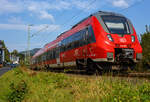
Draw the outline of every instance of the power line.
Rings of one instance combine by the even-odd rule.
[[[46,26],[35,33],[30,36],[31,37],[33,37],[42,31],[43,31],[49,27],[48,25]]]
[[[76,18],[83,13],[83,9],[81,12],[77,13],[72,17],[70,17],[72,18],[64,22],[62,26],[63,26],[64,29],[72,20]],[[91,8],[89,7],[93,5],[93,3],[94,3],[98,0],[93,0],[87,5],[87,9]],[[53,34],[52,32],[51,35]],[[55,28],[55,30],[56,30],[56,29]]]
[[[72,17],[70,17],[72,18],[64,22],[62,26],[63,26],[64,29],[72,20],[76,18],[83,13],[83,9],[81,12],[77,13]],[[98,0],[92,0],[87,6],[87,11],[93,4],[94,3]],[[49,35],[53,35],[55,33],[53,32]],[[57,30],[57,26],[56,28],[53,30]],[[46,41],[46,40],[48,37],[44,40]],[[62,14],[61,13],[61,15],[62,15]]]
[[[73,16],[70,20],[70,21],[67,22],[62,25],[65,26],[69,23],[75,18],[76,18],[83,13],[83,9],[82,11]],[[91,1],[87,6],[88,6],[87,10],[88,8],[89,10],[90,6],[92,6],[95,1],[96,3],[96,0]]]

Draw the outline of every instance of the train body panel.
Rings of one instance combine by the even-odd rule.
[[[139,61],[142,57],[142,49],[139,42],[134,28],[130,21],[123,16],[118,14],[105,12],[99,12],[94,14],[83,20],[74,26],[69,30],[68,31],[63,33],[57,37],[57,39],[47,44],[39,51],[33,56],[32,60],[32,64],[34,67],[39,66],[56,67],[60,68],[58,67],[76,66],[79,62],[79,61],[83,62],[87,65],[87,59],[90,59],[95,62],[104,62],[119,63],[117,62],[123,63],[127,61],[130,62],[132,61],[135,62]]]

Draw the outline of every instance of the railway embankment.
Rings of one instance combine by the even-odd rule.
[[[77,75],[68,75],[61,73],[48,72],[36,71],[31,70],[24,67],[20,67],[15,69],[14,69],[6,73],[2,76],[0,78],[0,102],[14,102],[18,101],[29,102],[128,102],[146,102],[150,101],[150,81],[147,79],[124,77],[102,76],[87,76],[85,77]]]

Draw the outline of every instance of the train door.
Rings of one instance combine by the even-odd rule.
[[[60,52],[61,42],[59,42],[56,50],[56,61],[57,65],[60,65]]]

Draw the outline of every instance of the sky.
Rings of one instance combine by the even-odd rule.
[[[43,47],[46,43],[53,41],[57,36],[65,31],[70,29],[70,28],[81,20],[93,13],[97,12],[98,11],[105,11],[114,12],[122,14],[131,20],[137,32],[137,34],[141,34],[145,32],[145,24],[149,25],[150,23],[150,12],[149,14],[150,6],[150,0],[0,0],[0,40],[4,40],[5,43],[10,52],[17,48],[18,51],[22,51],[27,50],[28,33],[28,29],[29,25],[33,25],[31,26],[30,27],[30,34],[35,36],[30,37],[30,49]]]

